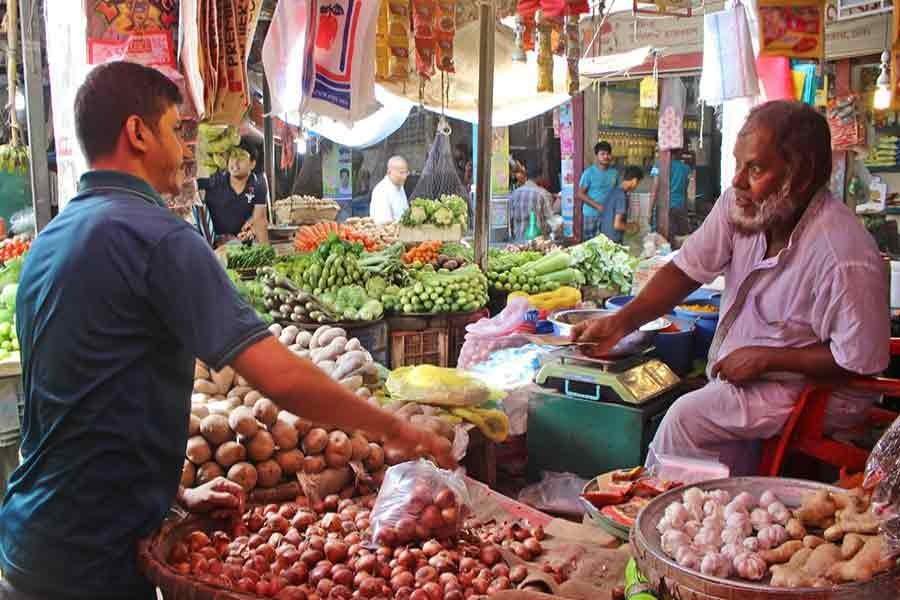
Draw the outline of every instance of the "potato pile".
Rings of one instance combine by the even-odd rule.
[[[255,390],[229,367],[216,372],[198,361],[195,367],[195,378],[186,455],[181,482],[186,487],[201,485],[221,475],[238,483],[249,493],[256,488],[274,488],[284,482],[293,482],[295,487],[286,489],[286,497],[295,497],[300,490],[297,486],[298,475],[314,476],[324,489],[316,490],[322,495],[364,482],[380,481],[385,461],[385,452],[382,445],[369,440],[364,435],[316,425],[280,408],[272,401]],[[372,395],[365,382],[372,379],[374,366],[371,357],[355,338],[347,341],[343,329],[321,327],[314,333],[295,331],[277,330],[281,341],[297,354],[310,359],[351,391],[366,397]],[[407,456],[401,454],[392,458],[407,460]]]
[[[398,241],[399,237],[399,223],[376,224],[371,217],[352,217],[345,220],[344,224],[351,227],[360,233],[371,239],[380,247],[387,247]]]

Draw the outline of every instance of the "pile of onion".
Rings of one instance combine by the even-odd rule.
[[[490,594],[515,587],[526,579],[528,572],[524,565],[510,567],[503,559],[499,545],[520,544],[534,560],[543,550],[537,537],[543,538],[542,530],[518,526],[514,529],[483,531],[482,538],[500,535],[500,542],[469,543],[448,539],[420,538],[401,543],[395,539],[393,544],[368,542],[374,497],[340,499],[337,495],[328,497],[313,507],[299,503],[273,504],[248,510],[231,532],[216,531],[211,534],[196,530],[172,546],[168,559],[175,570],[211,585],[281,600],[344,600],[368,598],[407,600],[463,600],[477,594]],[[441,522],[429,521],[429,532],[448,528],[443,510],[460,508],[451,490],[438,489],[436,494],[427,498],[422,490],[413,496],[424,502],[414,529],[423,521],[426,508],[440,508]],[[455,521],[462,521],[458,511]]]

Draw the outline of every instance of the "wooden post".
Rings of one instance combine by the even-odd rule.
[[[492,122],[494,71],[495,65],[494,57],[495,39],[495,13],[493,0],[481,0],[479,21],[480,29],[479,75],[478,88],[478,119],[476,169],[476,191],[474,227],[474,253],[475,261],[485,273],[488,268],[488,253],[491,229],[490,217],[491,197],[491,159],[493,147]]]
[[[585,131],[586,127],[585,118],[585,92],[583,91],[571,98],[572,106],[572,115],[574,144],[573,173],[574,179],[573,194],[577,192],[581,175],[585,168]],[[583,204],[575,198],[573,208],[573,235],[576,240],[581,240],[583,231]],[[593,120],[587,127],[595,127]]]

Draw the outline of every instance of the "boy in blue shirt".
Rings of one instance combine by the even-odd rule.
[[[642,169],[636,166],[629,166],[624,170],[621,185],[610,192],[607,196],[605,204],[606,208],[601,215],[601,225],[600,232],[616,243],[621,243],[626,227],[628,200],[628,195],[637,188],[644,175]]]
[[[582,175],[576,193],[576,197],[583,205],[583,232],[582,237],[586,240],[595,237],[601,230],[607,196],[616,186],[618,182],[618,173],[616,169],[610,167],[612,160],[612,147],[607,141],[600,141],[594,147],[595,163],[585,170]]]

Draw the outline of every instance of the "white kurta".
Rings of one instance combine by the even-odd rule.
[[[693,280],[706,284],[722,274],[727,282],[721,306],[719,328],[710,351],[709,366],[742,347],[800,348],[821,343],[828,344],[838,365],[851,372],[864,375],[878,373],[888,367],[890,329],[886,269],[873,239],[847,207],[824,191],[811,202],[791,236],[788,246],[775,257],[766,258],[766,234],[744,235],[732,227],[727,216],[734,203],[734,191],[729,189],[722,195],[700,229],[689,237],[673,263]],[[718,453],[738,476],[752,471],[754,442],[779,434],[806,382],[799,374],[767,373],[760,380],[737,386],[717,379],[678,400],[666,415],[651,445],[656,453],[689,456],[705,451]],[[838,389],[833,393],[826,412],[825,429],[844,428],[859,423],[877,396]]]
[[[384,224],[399,221],[408,207],[408,202],[405,190],[402,186],[398,187],[392,183],[387,175],[373,188],[370,204],[370,217],[378,224]]]

